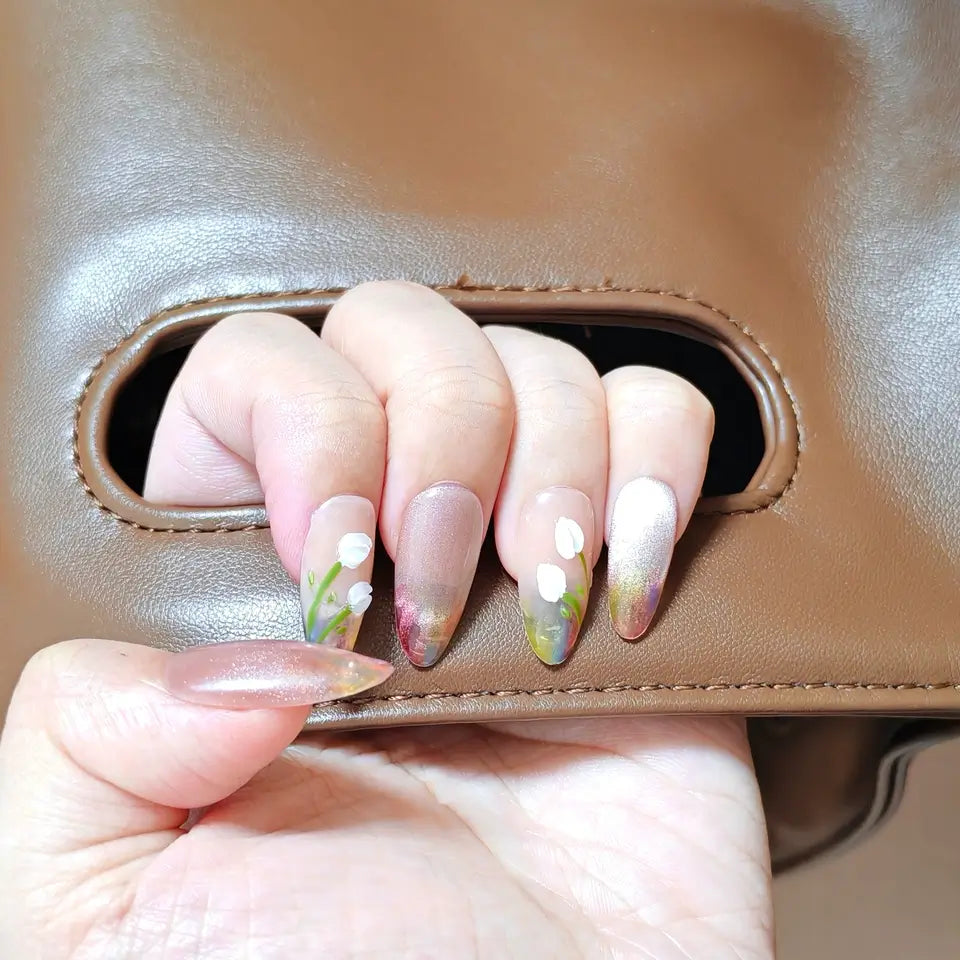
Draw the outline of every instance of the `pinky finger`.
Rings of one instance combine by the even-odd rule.
[[[654,368],[628,367],[617,369],[603,378],[607,399],[610,446],[610,464],[606,523],[608,550],[608,590],[611,618],[618,635],[627,640],[636,640],[647,630],[655,614],[675,543],[688,524],[702,486],[714,422],[713,409],[705,396],[687,381],[671,373]]]

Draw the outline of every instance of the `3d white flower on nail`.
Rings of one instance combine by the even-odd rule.
[[[349,569],[355,569],[368,558],[373,545],[371,539],[367,534],[360,532],[353,532],[343,535],[339,540],[337,548],[338,559],[342,566]]]
[[[536,573],[537,584],[540,595],[544,600],[551,603],[560,600],[567,588],[565,573],[560,567],[553,564],[539,564]]]
[[[584,546],[584,533],[580,526],[572,519],[565,517],[561,517],[556,521],[555,532],[555,543],[557,551],[562,558],[570,560],[582,551]]]
[[[346,605],[354,615],[359,615],[365,612],[369,608],[372,598],[372,588],[369,582],[363,581],[359,581],[351,586],[347,594]]]

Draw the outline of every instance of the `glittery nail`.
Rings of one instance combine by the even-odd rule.
[[[248,640],[194,646],[175,654],[168,659],[164,679],[165,690],[179,699],[202,705],[231,708],[255,708],[305,705],[330,701],[356,694],[381,683],[393,673],[391,664],[346,650],[298,641]]]
[[[674,547],[677,522],[677,507],[675,495],[667,484],[648,476],[629,481],[621,490],[614,504],[608,541],[608,585],[610,612],[614,628],[623,639],[637,640],[648,628],[656,610]]]
[[[305,635],[308,641],[353,650],[363,612],[370,606],[372,590],[370,585],[376,517],[373,506],[367,499],[356,496],[336,496],[326,501],[313,513],[302,555],[300,590]]]
[[[591,502],[585,494],[571,487],[555,486],[541,491],[524,506],[520,518],[518,589],[526,634],[534,653],[545,663],[555,665],[566,660],[575,645],[586,611],[592,575],[594,516]]]
[[[395,612],[397,632],[403,649],[412,663],[418,666],[431,666],[440,658],[458,624],[473,581],[484,533],[482,506],[476,495],[459,483],[441,482],[428,488],[412,499],[403,516],[397,548],[395,575]]]

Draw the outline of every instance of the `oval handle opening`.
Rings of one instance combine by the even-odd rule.
[[[602,373],[626,364],[643,364],[670,370],[691,381],[710,398],[716,413],[716,425],[699,512],[734,513],[761,509],[777,498],[789,484],[797,462],[797,425],[793,405],[775,366],[757,342],[717,310],[679,297],[619,291],[568,292],[445,290],[452,300],[480,323],[523,324],[577,346]],[[242,310],[277,310],[291,313],[318,329],[337,292],[316,292],[215,301],[176,308],[148,321],[107,356],[91,378],[77,420],[77,466],[86,487],[102,508],[131,524],[149,529],[231,530],[266,524],[263,507],[174,510],[145,503],[140,495],[153,434],[167,393],[194,342],[220,317]]]

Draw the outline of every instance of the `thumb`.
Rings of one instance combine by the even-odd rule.
[[[139,837],[138,858],[175,840],[190,808],[208,806],[228,796],[277,756],[299,734],[312,703],[355,693],[384,680],[391,667],[351,652],[291,641],[251,641],[217,644],[174,654],[140,645],[102,640],[71,640],[43,649],[26,666],[13,696],[0,744],[0,861],[15,875],[18,859],[32,863],[124,837]],[[155,835],[154,850],[144,849],[149,834]],[[246,709],[230,709],[210,703],[250,706]]]

